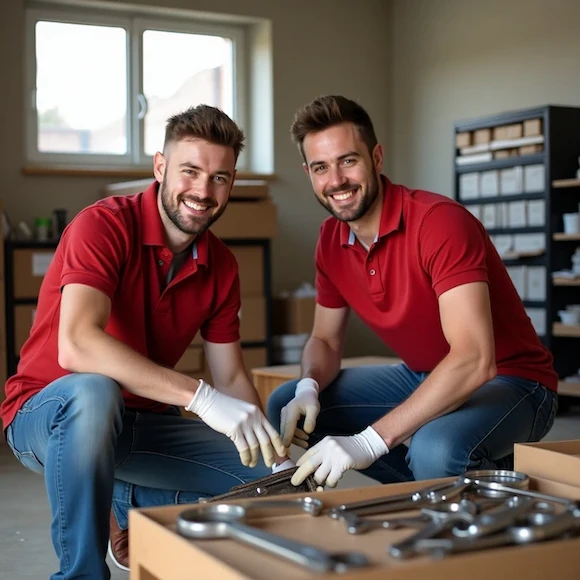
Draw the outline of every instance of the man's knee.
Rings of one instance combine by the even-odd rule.
[[[280,416],[282,408],[287,405],[290,400],[294,397],[296,386],[298,380],[292,380],[281,385],[269,396],[267,404],[267,415],[268,419],[275,429],[280,430]]]
[[[75,431],[82,431],[79,436],[84,435],[83,440],[98,437],[99,433],[109,432],[112,428],[119,433],[121,429],[124,404],[121,389],[117,383],[103,374],[78,374],[70,378],[67,382],[69,386],[61,412],[61,419],[70,420],[74,425]]]
[[[421,480],[453,476],[458,475],[464,471],[466,460],[461,458],[461,449],[456,437],[447,437],[440,434],[436,437],[426,433],[417,432],[413,437],[408,453],[409,466],[416,480]]]

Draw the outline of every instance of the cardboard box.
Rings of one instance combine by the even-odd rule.
[[[520,166],[500,170],[500,195],[510,195],[519,194],[523,192],[522,176],[523,174],[521,165]]]
[[[527,443],[516,444],[514,448],[514,461],[515,469],[537,477],[547,478],[565,484],[580,487],[580,440],[566,440],[562,441]]]
[[[489,229],[493,229],[498,227],[498,209],[497,204],[484,204],[482,207],[482,223],[485,228]]]
[[[481,172],[480,177],[480,197],[491,197],[499,195],[499,173],[496,169],[491,171],[487,171]]]
[[[527,221],[526,200],[519,201],[508,203],[509,211],[509,218],[508,227],[513,228],[525,227],[527,225]],[[505,224],[502,226],[505,227]]]
[[[277,235],[277,208],[271,201],[231,201],[223,214],[210,228],[215,235],[222,239],[271,239]]]
[[[507,140],[508,138],[508,131],[507,126],[499,126],[493,128],[493,139],[494,141],[498,141]]]
[[[16,305],[14,308],[14,345],[15,353],[19,354],[22,347],[29,336],[31,328],[33,324],[36,313],[36,305]]]
[[[266,306],[265,299],[260,296],[247,296],[242,298],[242,305],[239,313],[240,323],[240,332],[242,342],[251,342],[264,341],[266,338]]]
[[[486,129],[481,129],[474,131],[473,136],[473,144],[482,144],[491,142],[492,132],[490,128],[484,128]]]
[[[251,371],[255,368],[262,367],[267,364],[267,349],[264,347],[243,347],[242,350],[242,356],[245,367],[250,375],[251,377]]]
[[[462,132],[456,134],[456,148],[459,149],[466,147],[472,146],[472,137],[471,132]]]
[[[580,567],[580,538],[570,538],[456,554],[438,559],[425,556],[399,560],[391,559],[386,549],[391,543],[405,539],[417,531],[409,529],[386,529],[355,535],[347,533],[344,522],[327,517],[256,509],[255,503],[269,500],[253,498],[232,502],[243,506],[251,501],[254,505],[248,523],[262,530],[333,552],[356,551],[366,555],[372,565],[345,573],[344,578],[363,580],[447,580],[465,578],[472,580],[544,580],[553,576],[559,580],[577,580]],[[189,580],[196,578],[207,580],[327,580],[339,578],[341,574],[312,572],[303,567],[239,542],[225,538],[207,539],[188,539],[176,532],[176,517],[186,509],[196,509],[196,504],[131,509],[129,513],[129,545],[131,577],[137,580]],[[442,479],[315,492],[327,509],[344,503],[411,493],[428,486],[456,479]],[[580,499],[580,488],[533,476],[530,480],[530,489],[569,499]],[[289,494],[288,499],[308,494]]]
[[[186,374],[191,374],[198,373],[204,369],[204,359],[203,348],[195,346],[190,346],[185,352],[175,366],[174,369],[179,372]]]
[[[516,123],[518,124],[513,124],[505,126],[506,133],[507,135],[507,139],[517,139],[523,137],[523,127],[522,123]]]
[[[527,222],[529,226],[544,226],[546,219],[546,202],[543,200],[529,200],[527,203]]]
[[[534,192],[541,192],[545,190],[545,168],[544,164],[536,164],[524,166],[523,173],[523,191],[527,193]]]
[[[518,148],[519,155],[523,156],[541,153],[543,150],[543,145],[539,144],[531,144],[533,145],[528,145],[522,146]]]
[[[523,137],[539,136],[543,134],[543,121],[540,117],[536,119],[531,119],[524,121],[523,126]]]
[[[459,200],[465,200],[474,199],[479,197],[479,173],[467,173],[459,175]]]
[[[314,315],[316,303],[315,297],[290,297],[286,298],[276,297],[272,300],[273,334],[296,334],[311,333],[314,319]]]
[[[527,300],[538,301],[545,301],[547,297],[547,275],[546,266],[527,266],[526,279],[526,296]]]
[[[232,246],[229,247],[235,257],[238,265],[240,280],[240,288],[242,296],[252,296],[256,295],[260,296],[264,294],[264,248],[261,246]]]
[[[54,250],[20,249],[15,249],[13,254],[14,260],[14,298],[37,298],[43,278],[47,271],[54,254]]]

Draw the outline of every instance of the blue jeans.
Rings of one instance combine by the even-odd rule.
[[[52,517],[51,533],[54,548],[60,561],[60,571],[51,576],[51,580],[77,579],[108,580],[111,574],[105,562],[109,530],[109,518],[111,505],[121,529],[126,529],[129,508],[192,502],[228,491],[233,486],[272,473],[262,462],[254,469],[242,466],[235,445],[225,436],[213,430],[201,421],[182,417],[177,409],[172,407],[165,414],[145,413],[125,409],[120,387],[110,378],[96,374],[71,374],[56,380],[26,402],[7,429],[7,440],[17,458],[27,468],[44,475]]]
[[[383,483],[428,479],[457,475],[472,469],[513,468],[513,447],[516,442],[538,441],[546,435],[552,426],[557,409],[557,395],[540,384],[526,379],[504,375],[498,376],[481,387],[457,410],[428,422],[416,431],[408,448],[403,444],[397,446],[366,469],[361,472]],[[342,370],[333,383],[320,393],[321,408],[314,432],[310,437],[311,446],[327,435],[350,435],[360,432],[403,402],[427,377],[429,373],[415,373],[403,364],[361,367]],[[297,381],[290,381],[277,388],[269,398],[267,414],[272,425],[279,430],[281,409],[293,398]]]

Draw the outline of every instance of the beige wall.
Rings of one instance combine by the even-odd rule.
[[[393,179],[415,187],[422,187],[452,196],[452,126],[454,121],[515,109],[547,104],[580,106],[580,1],[574,0],[392,0],[393,64],[392,91],[393,122],[390,137],[390,166]]]
[[[274,290],[297,285],[303,280],[311,280],[313,275],[312,257],[319,224],[326,215],[314,200],[307,180],[301,169],[298,155],[288,137],[288,130],[295,108],[321,93],[339,92],[361,101],[374,118],[379,137],[385,139],[388,130],[390,57],[388,45],[389,2],[382,0],[363,0],[354,7],[348,0],[243,0],[165,0],[165,6],[245,15],[272,19],[273,26],[274,56],[274,81],[275,169],[278,180],[272,184],[272,193],[280,213],[280,234],[273,247]],[[66,207],[72,215],[97,199],[102,186],[116,180],[103,178],[41,177],[23,176],[21,172],[24,162],[24,106],[22,58],[24,21],[24,0],[5,0],[0,10],[0,63],[3,73],[0,95],[0,168],[1,198],[12,221],[31,220],[36,216],[49,214],[56,207]],[[380,353],[383,347],[359,324],[355,324],[348,345],[348,354]],[[161,5],[159,0],[131,1],[126,4]]]

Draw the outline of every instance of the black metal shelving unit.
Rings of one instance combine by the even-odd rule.
[[[545,334],[539,337],[554,355],[555,367],[561,379],[577,373],[580,366],[580,325],[562,330],[557,312],[570,304],[580,304],[580,283],[560,285],[552,281],[552,272],[571,268],[571,257],[576,247],[580,247],[580,236],[558,236],[556,240],[553,235],[563,232],[562,213],[579,212],[580,192],[580,180],[573,179],[576,174],[580,152],[580,108],[547,105],[456,122],[454,126],[453,141],[454,162],[453,166],[455,199],[470,209],[477,205],[535,200],[545,200],[545,225],[540,227],[505,227],[488,229],[489,236],[531,233],[543,233],[545,237],[545,251],[539,255],[512,256],[504,260],[506,266],[545,266],[545,300],[529,300],[524,297],[523,303],[526,308],[539,308],[545,311]],[[456,159],[462,153],[457,147],[456,134],[517,124],[540,118],[543,128],[543,151],[484,162],[457,164]],[[460,178],[466,174],[534,165],[544,165],[544,191],[503,195],[479,197],[472,199],[460,199]],[[562,393],[580,396],[580,384],[576,386],[560,382]],[[499,149],[496,144],[490,151]]]

